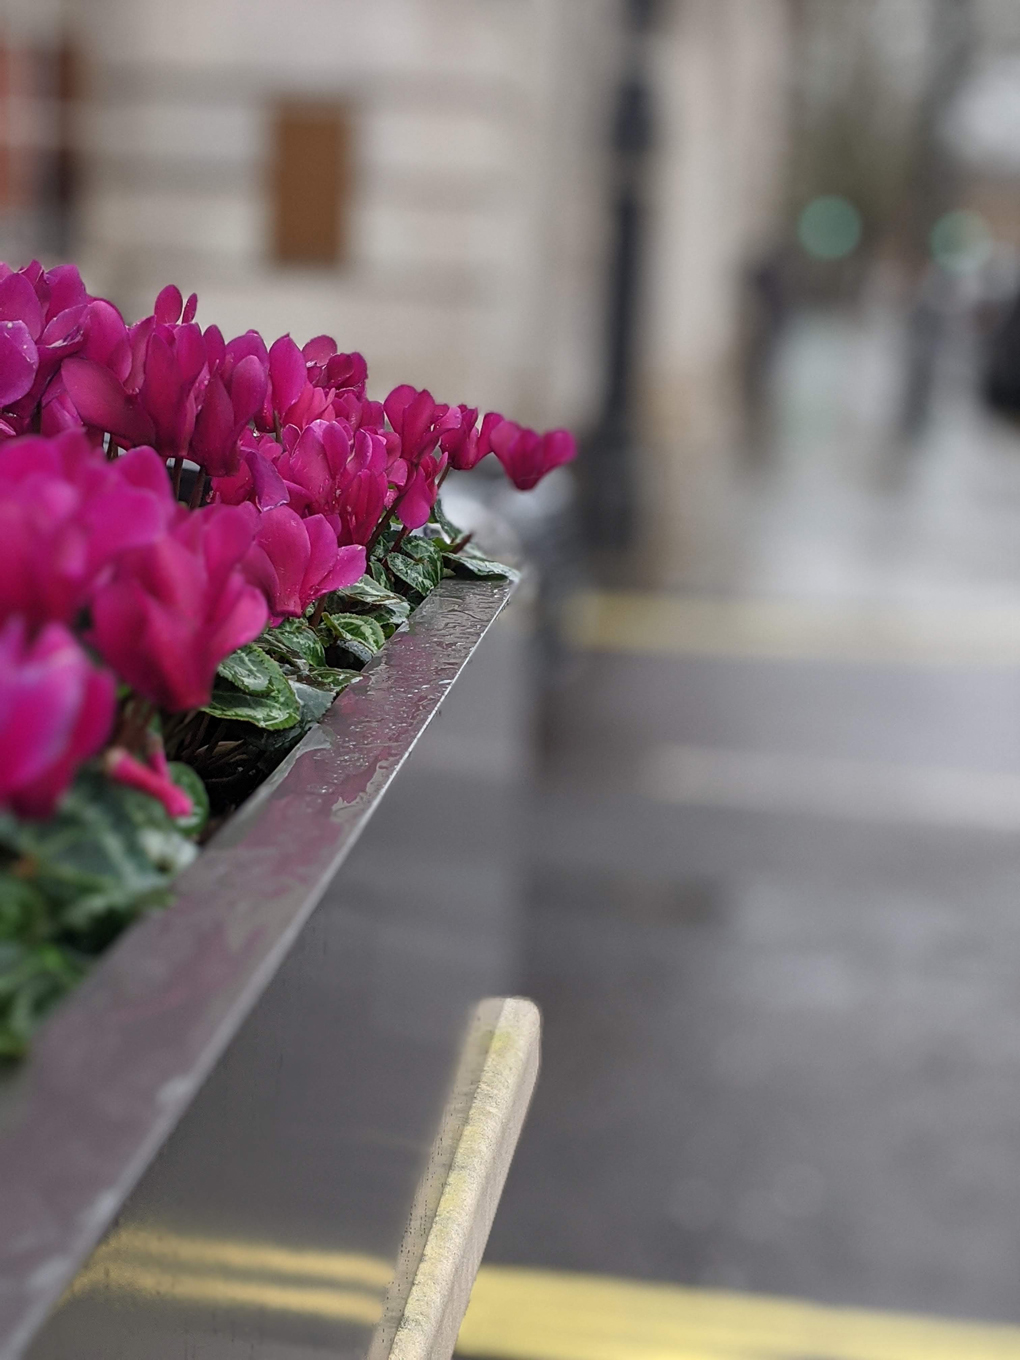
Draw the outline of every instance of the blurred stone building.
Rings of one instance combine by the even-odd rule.
[[[303,336],[326,331],[370,354],[378,384],[411,379],[457,400],[463,394],[538,421],[584,419],[598,374],[601,172],[598,126],[612,52],[610,0],[177,0],[68,0],[61,5],[15,0],[8,8],[8,50],[21,53],[24,90],[17,101],[38,123],[29,136],[17,117],[5,123],[6,140],[75,156],[75,200],[45,205],[69,216],[67,238],[95,290],[109,292],[131,316],[142,313],[168,278],[200,293],[200,319],[233,333],[248,326]],[[34,232],[45,251],[61,243],[12,213],[7,236],[16,252]],[[39,57],[48,46],[53,63],[74,64],[76,87],[57,88]]]
[[[597,418],[603,379],[614,166],[608,149],[615,91],[627,58],[623,0],[134,0],[8,0],[0,76],[0,230],[5,255],[74,255],[94,291],[108,293],[133,319],[169,279],[200,294],[199,320],[233,334],[249,326],[302,338],[325,331],[368,354],[377,387],[412,380],[455,402],[464,396],[538,423],[570,423],[582,431]],[[659,564],[665,579],[679,576],[686,549],[677,514],[710,496],[732,438],[743,275],[773,237],[782,196],[789,0],[659,0],[647,50],[656,132],[640,273],[638,408],[648,522],[661,518]]]

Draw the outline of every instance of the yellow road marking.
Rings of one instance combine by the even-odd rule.
[[[461,1355],[499,1360],[1020,1360],[1020,1328],[824,1306],[793,1300],[526,1268],[482,1266],[457,1343]],[[273,1244],[130,1229],[115,1234],[97,1250],[69,1289],[69,1297],[110,1292],[167,1304],[244,1308],[375,1326],[393,1270],[385,1260],[364,1254],[290,1248]]]
[[[829,660],[849,662],[994,666],[1020,666],[1020,606],[1011,603],[940,607],[767,598],[715,598],[628,591],[583,591],[572,597],[564,619],[570,639],[581,649],[640,654],[778,660]]]
[[[460,1354],[504,1360],[1020,1360],[1020,1328],[979,1324],[829,1307],[791,1300],[531,1269],[488,1266],[480,1271],[457,1345]]]

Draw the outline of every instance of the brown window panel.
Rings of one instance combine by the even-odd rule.
[[[351,176],[351,122],[349,110],[340,103],[283,101],[273,109],[273,140],[270,188],[273,223],[273,255],[279,263],[333,266],[343,263],[347,252],[347,224]]]

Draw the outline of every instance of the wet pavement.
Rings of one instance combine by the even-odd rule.
[[[810,635],[790,639],[786,657],[689,654],[681,631],[664,656],[633,643],[586,652],[569,681],[547,697],[546,744],[519,859],[523,896],[518,989],[538,1001],[545,1016],[544,1071],[489,1245],[489,1260],[966,1317],[1020,1321],[1020,843],[1011,807],[1020,763],[1020,674],[1014,664],[856,656],[850,661],[817,658]],[[731,596],[855,600],[865,614],[894,600],[907,609],[997,602],[1020,630],[1020,452],[1014,435],[988,423],[950,384],[941,415],[920,447],[883,454],[880,401],[871,403],[872,434],[835,415],[827,438],[803,403],[825,401],[803,376],[819,369],[818,334],[827,341],[832,375],[844,346],[873,343],[855,333],[807,329],[773,460],[747,480],[741,553],[710,586]],[[674,792],[648,772],[677,770]],[[939,798],[926,796],[938,770]]]

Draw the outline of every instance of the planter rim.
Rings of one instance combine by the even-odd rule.
[[[0,1085],[0,1360],[19,1356],[146,1170],[270,981],[388,787],[481,640],[515,590],[515,582],[448,579],[441,583],[365,668],[362,680],[341,694],[329,711],[175,882],[173,904],[127,931],[38,1034],[29,1057]]]

